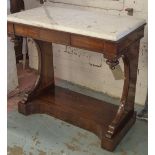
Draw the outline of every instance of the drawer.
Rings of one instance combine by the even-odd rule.
[[[72,33],[71,38],[71,46],[81,48],[88,50],[99,52],[100,52],[102,53],[104,48],[104,44],[103,40],[98,39],[84,36],[78,35],[73,35]]]
[[[42,28],[30,26],[29,25],[15,24],[15,34],[21,36],[29,37],[39,40],[50,42],[62,44],[66,45],[70,45],[70,35],[67,33],[59,31],[53,30]]]

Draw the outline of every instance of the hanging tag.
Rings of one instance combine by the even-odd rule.
[[[114,78],[116,80],[124,80],[124,75],[120,65],[118,63],[117,67],[116,65],[114,70],[111,70]]]

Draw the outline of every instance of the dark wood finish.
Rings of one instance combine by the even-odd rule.
[[[137,40],[141,39],[144,35],[144,26],[141,26],[141,27],[131,33],[126,37],[123,38],[118,41],[118,45],[119,51],[121,51],[125,49],[131,44]]]
[[[42,28],[35,27],[23,25],[21,24],[14,24],[14,31],[15,35],[20,35],[26,37],[32,37],[32,38],[44,41],[57,43],[61,44],[70,45],[70,35],[68,33],[57,31],[50,30]]]
[[[119,143],[125,135],[129,129],[133,126],[136,120],[136,112],[134,112],[134,113],[130,118],[119,131],[120,132],[116,132],[118,133],[112,138],[107,138],[104,134],[103,137],[101,139],[101,147],[109,151],[114,151],[114,150]]]
[[[49,89],[45,91],[35,99],[27,104],[21,102],[18,104],[18,108],[19,112],[25,115],[36,114],[38,113],[43,114],[47,114],[80,127],[90,131],[96,134],[102,141],[101,143],[102,147],[110,151],[112,151],[116,146],[130,127],[134,124],[135,120],[135,113],[131,116],[128,122],[126,123],[127,127],[123,126],[122,130],[119,130],[116,136],[112,139],[106,138],[104,135],[106,134],[108,127],[110,121],[111,123],[113,119],[114,119],[118,109],[118,106],[107,103],[100,100],[95,99],[66,89],[55,86],[54,89]]]
[[[12,35],[13,34],[27,37],[26,36],[34,38],[38,49],[39,61],[39,72],[38,79],[35,85],[30,92],[26,93],[25,98],[18,104],[19,112],[25,115],[36,113],[45,113],[80,127],[88,130],[96,134],[101,140],[101,146],[109,151],[113,151],[117,145],[124,136],[128,130],[134,123],[136,119],[136,114],[134,111],[135,93],[136,89],[137,73],[139,52],[139,48],[140,40],[144,34],[144,25],[139,28],[118,41],[114,42],[106,40],[100,39],[69,33],[58,31],[50,30],[42,28],[29,26],[16,23],[8,23],[8,34]],[[98,52],[103,53],[105,58],[107,59],[107,63],[111,69],[115,69],[115,67],[119,62],[119,58],[122,58],[124,63],[124,85],[121,100],[119,106],[112,105],[99,100],[70,91],[66,89],[61,88],[54,85],[54,76],[52,50],[52,46],[51,42],[55,43],[59,43]]]
[[[70,45],[74,47],[82,48],[88,50],[99,52],[103,52],[104,48],[104,44],[103,40],[94,38],[92,38],[84,36],[76,35],[72,34],[71,37],[71,43]]]
[[[35,39],[44,41],[57,43],[67,45],[97,52],[103,53],[105,58],[109,59],[109,60],[113,59],[117,59],[123,54],[123,50],[125,49],[136,40],[138,40],[143,37],[144,25],[139,28],[133,32],[129,34],[125,37],[116,42],[112,41],[105,40],[91,37],[74,34],[70,33],[53,30],[26,25],[17,23],[14,23],[8,22],[8,26],[11,26],[9,25],[14,24],[14,34],[17,35],[25,37],[27,36]],[[8,33],[11,34],[11,31],[8,30]]]
[[[135,94],[136,88],[137,74],[138,64],[139,48],[140,40],[139,40],[137,41],[136,41],[131,45],[129,47],[126,51],[124,51],[123,59],[124,65],[125,77],[123,90],[122,97],[121,99],[119,108],[115,118],[109,126],[108,130],[106,134],[106,137],[111,138],[122,128],[124,123],[128,121],[130,119],[134,112],[134,108]]]
[[[24,10],[25,6],[24,8],[24,1],[22,0],[10,0],[10,12],[12,13],[21,12],[19,11]]]
[[[52,89],[54,86],[54,74],[53,61],[52,44],[50,43],[37,40],[35,41],[38,53],[39,60],[38,63],[38,71],[39,75],[38,76],[35,84],[33,88],[32,86],[32,89],[26,93],[22,101],[20,102],[23,104],[27,104],[25,103],[29,102],[37,96],[44,92],[47,89]]]
[[[18,63],[20,59],[21,61],[23,57],[22,51],[23,37],[19,36],[14,36],[14,39],[13,40],[15,44],[14,43],[14,47],[16,58],[16,63]],[[25,9],[24,2],[23,0],[10,0],[10,11],[11,13],[15,13],[20,12],[20,11]],[[10,29],[10,33],[13,29],[13,26],[12,26],[8,24],[8,29]]]
[[[14,24],[12,23],[7,23],[7,30],[9,33],[9,35],[14,35]]]
[[[31,102],[30,101],[27,108],[24,112],[25,115],[36,113],[47,113],[68,122],[79,126],[93,132],[99,136],[100,138],[106,131],[106,129],[108,125],[112,120],[114,118],[117,111],[118,107],[114,105],[105,103],[104,102],[84,95],[59,87],[55,86],[54,89],[49,89],[43,93]],[[23,114],[23,107],[26,105],[20,102],[19,107],[19,112],[20,110]],[[110,117],[109,113],[111,113]]]

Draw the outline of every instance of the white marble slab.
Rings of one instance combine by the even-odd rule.
[[[133,17],[127,16],[124,17],[120,16],[116,16],[108,15],[101,13],[95,12],[91,10],[78,9],[76,8],[74,9],[72,8],[47,5],[45,6],[44,6],[14,14],[10,15],[8,15],[7,20],[13,22],[25,24],[33,26],[41,27],[50,29],[63,31],[78,34],[109,40],[114,41],[116,41],[120,39],[145,23],[145,19],[138,19]]]

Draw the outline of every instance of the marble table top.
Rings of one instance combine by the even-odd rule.
[[[109,15],[99,12],[95,12],[92,10],[87,10],[68,8],[58,6],[54,6],[46,5],[41,7],[40,7],[9,15],[8,14],[7,20],[11,22],[19,23],[28,25],[56,30],[78,34],[102,39],[114,41],[117,41],[128,34],[142,25],[146,23],[144,19],[140,19],[129,16],[123,16]]]

